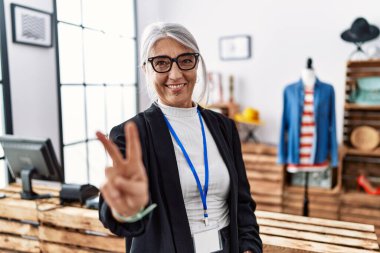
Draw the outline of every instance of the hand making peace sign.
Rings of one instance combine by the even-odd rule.
[[[148,180],[142,158],[142,154],[140,141],[138,131],[135,123],[127,123],[124,127],[126,142],[126,159],[124,159],[116,144],[111,141],[103,134],[99,132],[96,133],[97,137],[102,143],[107,152],[110,156],[113,162],[113,166],[107,167],[105,172],[106,176],[106,180],[100,188],[102,195],[109,206],[118,213],[124,216],[131,216],[135,214],[148,204],[149,199],[148,188]]]

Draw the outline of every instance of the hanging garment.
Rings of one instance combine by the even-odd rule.
[[[314,164],[320,164],[329,159],[331,166],[336,167],[338,163],[338,149],[336,137],[335,108],[335,98],[334,89],[332,85],[322,82],[317,79],[314,87],[313,106],[313,110],[315,128],[313,137],[314,143],[311,150],[310,161]],[[284,90],[283,112],[279,146],[278,153],[278,162],[281,164],[300,164],[300,142],[301,124],[304,105],[304,98],[305,94],[302,79],[297,82],[289,85]]]

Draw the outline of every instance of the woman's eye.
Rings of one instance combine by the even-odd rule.
[[[193,63],[193,59],[191,58],[184,58],[186,59],[182,59],[180,62],[180,64],[186,64],[184,65],[192,64]]]
[[[158,66],[164,66],[168,64],[166,61],[157,61],[155,65]]]

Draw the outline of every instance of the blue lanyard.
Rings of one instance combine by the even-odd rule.
[[[204,156],[205,172],[205,182],[203,190],[198,176],[196,171],[191,161],[189,156],[179,138],[168,120],[164,114],[164,118],[169,129],[169,130],[174,138],[181,149],[192,172],[196,181],[202,202],[204,211],[204,220],[206,227],[208,224],[208,220],[207,205],[206,201],[208,189],[208,185],[209,173],[208,165],[207,148],[206,137],[203,123],[201,115],[199,109],[197,109],[197,111],[199,118],[201,126],[203,141]]]

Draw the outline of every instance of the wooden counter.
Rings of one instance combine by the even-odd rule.
[[[78,252],[83,253],[96,252],[100,253],[109,252],[125,252],[125,242],[124,238],[116,237],[103,227],[98,218],[98,211],[83,208],[79,206],[60,206],[58,198],[35,200],[21,200],[18,192],[20,188],[14,185],[1,190],[0,191],[8,196],[4,199],[0,199],[0,251],[7,250],[15,250],[15,252],[40,252],[65,253]],[[57,197],[59,189],[46,187],[34,187],[34,190],[39,193],[52,193]]]
[[[304,217],[295,215],[277,213],[262,211],[256,211],[256,215],[260,226],[260,235],[264,244],[264,252],[268,253],[315,252],[326,253],[324,252],[359,253],[379,252],[379,246],[373,225],[369,225],[325,219]]]
[[[116,237],[103,227],[98,218],[97,210],[86,209],[79,206],[60,206],[57,198],[33,201],[20,199],[18,192],[20,188],[16,184],[0,190],[8,196],[4,199],[0,199],[0,252],[35,252],[70,253],[74,252],[83,253],[95,252],[99,253],[112,252],[125,252],[125,238]],[[327,252],[358,253],[379,252],[379,247],[373,225],[366,225],[355,223],[313,218],[309,218],[293,215],[262,211],[255,211],[260,225],[260,232],[264,245],[264,252],[272,253],[304,252]],[[58,189],[49,187],[33,187],[37,193],[52,193],[58,196]]]

